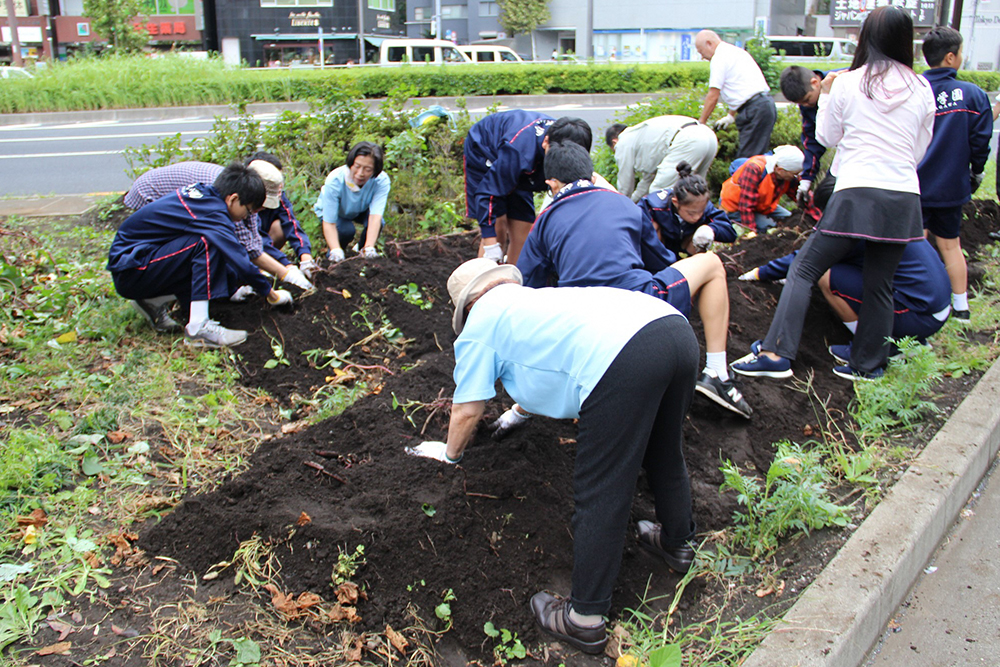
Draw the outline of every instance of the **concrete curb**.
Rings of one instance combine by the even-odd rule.
[[[12,216],[16,215],[27,217],[48,217],[82,215],[95,204],[110,193],[101,194],[51,196],[15,197],[0,199],[0,217]]]
[[[755,652],[744,662],[742,667],[859,667],[880,637],[884,627],[915,582],[1000,450],[1000,361],[987,372],[920,455]]]
[[[115,121],[145,121],[222,116],[230,116],[234,114],[232,105],[204,105],[198,106],[165,107],[55,112],[39,112],[0,114],[0,126],[28,124],[52,124]],[[481,108],[497,103],[510,108],[537,108],[542,106],[575,105],[591,106],[605,104],[635,104],[643,100],[662,97],[665,93],[634,93],[630,94],[577,94],[474,96],[465,97],[468,109]],[[275,113],[289,110],[304,113],[308,111],[308,104],[304,101],[278,103],[253,103],[246,106],[253,115]],[[408,104],[426,107],[436,104],[455,109],[457,97],[412,98]],[[366,103],[370,109],[378,109],[384,99],[367,99]]]

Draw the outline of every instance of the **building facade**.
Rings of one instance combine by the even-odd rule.
[[[351,62],[369,61],[383,38],[404,36],[403,19],[396,0],[354,0],[347,2],[328,0],[203,0],[206,17],[212,17],[206,48],[219,51],[227,61],[237,63],[244,61],[253,66],[309,64],[343,64]],[[360,53],[364,44],[365,54]]]

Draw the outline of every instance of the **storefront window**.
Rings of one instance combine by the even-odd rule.
[[[163,15],[194,15],[195,11],[195,0],[143,0],[142,5],[142,15],[150,16]]]
[[[368,8],[372,9],[388,11],[395,11],[396,7],[395,0],[368,0]]]

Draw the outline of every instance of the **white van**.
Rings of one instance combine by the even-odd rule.
[[[524,61],[518,54],[508,47],[500,45],[476,45],[461,45],[458,47],[472,62],[479,63],[491,63],[508,62],[523,63]]]
[[[778,54],[784,53],[785,58],[798,61],[843,60],[853,60],[856,44],[852,41],[844,38],[797,36],[769,36],[767,39],[770,47]]]
[[[453,42],[445,40],[429,39],[385,39],[380,46],[379,57],[379,65],[424,64],[432,64],[436,65],[458,63],[468,63],[472,61],[459,50]]]

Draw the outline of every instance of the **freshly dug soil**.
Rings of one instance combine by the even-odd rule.
[[[441,663],[491,662],[492,645],[482,631],[485,622],[516,631],[527,647],[547,638],[535,628],[527,601],[542,588],[568,595],[572,562],[571,514],[575,424],[540,417],[499,444],[480,431],[460,466],[449,466],[405,455],[404,446],[445,437],[453,366],[451,315],[445,280],[458,263],[475,255],[476,237],[468,234],[389,245],[384,259],[345,261],[317,278],[318,291],[287,312],[252,303],[213,306],[213,315],[226,326],[250,330],[248,341],[237,349],[245,383],[262,388],[302,416],[310,410],[303,401],[337,376],[332,367],[318,368],[327,357],[305,351],[333,349],[354,367],[343,365],[339,370],[369,377],[377,388],[338,416],[262,444],[245,473],[227,480],[213,493],[190,497],[160,521],[145,525],[138,544],[150,555],[170,557],[201,578],[214,564],[230,559],[239,544],[255,534],[273,542],[285,591],[311,591],[332,599],[331,574],[339,556],[363,544],[365,562],[352,577],[368,594],[358,605],[358,631],[383,632],[387,623],[397,629],[412,625],[409,606],[433,629],[443,628],[433,611],[450,589],[453,626],[438,642]],[[714,531],[730,525],[736,498],[719,493],[721,459],[765,471],[773,458],[772,443],[785,439],[801,441],[818,420],[808,393],[786,381],[738,380],[755,414],[748,422],[696,397],[685,430],[685,448],[700,531]],[[720,251],[730,279],[730,361],[741,356],[767,331],[781,285],[736,282],[736,275],[797,248],[805,238],[793,228]],[[798,381],[812,377],[811,392],[845,416],[853,388],[833,375],[827,345],[848,342],[849,336],[816,291],[794,368]],[[614,597],[612,615],[637,605],[639,599],[671,594],[679,577],[628,541]],[[996,204],[977,204],[964,228],[971,259],[999,219]],[[789,581],[808,568],[817,569],[836,547],[813,550],[800,546],[790,548]],[[650,494],[641,479],[630,522],[654,518]],[[232,588],[231,577],[198,583],[204,595],[218,595]],[[407,302],[395,288],[415,282],[428,309]],[[495,417],[512,402],[502,391],[488,406],[487,421]],[[685,593],[684,607],[697,605],[704,588],[696,582]],[[599,664],[603,659],[571,655],[566,664]],[[310,463],[320,463],[341,480],[318,472]],[[693,315],[692,322],[702,342],[701,322]],[[303,512],[312,519],[305,525],[295,525]],[[395,330],[408,340],[401,348]]]

